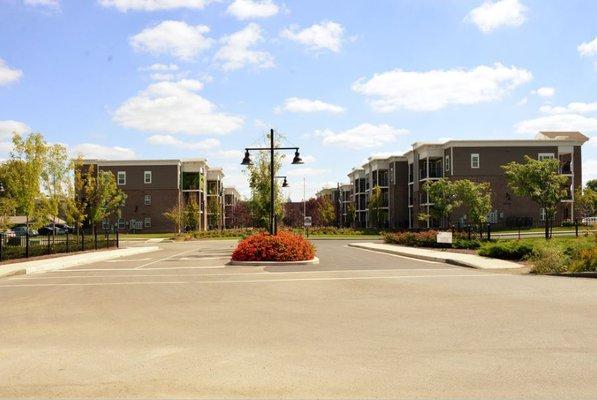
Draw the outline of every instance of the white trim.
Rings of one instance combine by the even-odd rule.
[[[117,184],[118,186],[122,186],[126,185],[126,171],[117,171]],[[121,184],[121,175],[123,177],[123,181]]]
[[[479,153],[471,153],[470,156],[470,168],[473,169],[479,169],[480,167],[480,157]],[[473,161],[476,157],[477,163],[476,167],[473,162]]]

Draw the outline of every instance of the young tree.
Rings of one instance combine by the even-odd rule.
[[[575,191],[574,200],[574,204],[575,216],[581,218],[581,219],[594,216],[597,212],[597,191],[593,190],[587,186],[585,189],[579,188]]]
[[[322,197],[318,199],[317,208],[317,213],[319,217],[319,223],[323,226],[328,226],[332,225],[335,219],[336,215],[335,209],[333,204],[331,200],[327,197]]]
[[[99,171],[96,175],[89,173],[85,178],[87,181],[84,187],[84,194],[87,204],[87,218],[91,225],[93,234],[95,233],[97,224],[103,220],[115,214],[124,204],[126,199],[126,195],[117,185],[115,177],[113,173],[108,171]]]
[[[386,220],[387,216],[387,211],[382,209],[383,205],[383,200],[381,188],[378,186],[376,186],[372,189],[368,204],[369,216],[372,227],[379,229],[382,223]]]
[[[68,210],[68,191],[71,178],[71,168],[66,147],[58,143],[53,145],[47,145],[46,152],[46,158],[43,171],[41,177],[43,191],[45,195],[45,203],[48,216],[52,217],[52,221],[55,225],[56,218],[60,215],[65,217]]]
[[[586,187],[596,192],[597,192],[597,179],[593,179],[586,182]]]
[[[269,152],[260,151],[253,165],[248,166],[249,176],[249,183],[251,190],[251,197],[249,204],[253,216],[259,225],[267,228],[269,224],[271,204],[270,157]],[[283,214],[283,204],[279,182],[275,178],[274,183],[275,198],[274,211],[277,220],[282,220]],[[276,174],[280,169],[283,156],[276,153],[274,160],[274,173]]]
[[[347,216],[346,218],[347,218],[346,222],[349,227],[353,227],[356,215],[356,208],[353,202],[349,202],[347,206],[346,212]]]
[[[219,199],[219,195],[208,200],[208,204],[210,223],[210,227],[221,227],[221,205]]]
[[[65,213],[67,222],[74,225],[78,235],[87,217],[88,205],[86,194],[92,192],[94,187],[90,186],[95,184],[95,169],[93,165],[83,165],[83,161],[80,156],[73,161],[73,167],[74,177],[73,184],[69,189],[69,200],[64,204],[65,208]]]
[[[470,221],[475,225],[480,227],[487,223],[488,215],[492,211],[491,192],[491,188],[490,184],[486,182],[476,183],[466,179],[454,181],[456,195],[460,202],[467,208]]]
[[[171,222],[174,226],[175,234],[180,234],[182,226],[184,222],[184,216],[185,212],[184,208],[180,202],[177,202],[174,206],[166,210],[162,215]]]
[[[503,166],[509,185],[513,192],[519,196],[529,197],[533,201],[545,211],[545,238],[550,239],[550,223],[555,217],[558,205],[567,197],[567,193],[566,186],[568,178],[558,173],[559,163],[557,159],[548,159],[538,160],[525,156],[525,163],[511,162]]]
[[[201,222],[201,217],[200,208],[195,197],[191,196],[184,209],[186,227],[188,230],[195,231],[200,228]]]
[[[441,229],[446,227],[446,221],[448,222],[453,211],[462,204],[462,200],[459,197],[456,183],[443,178],[436,181],[428,181],[423,184],[422,189],[427,192],[429,196],[429,201],[434,204],[430,209],[429,215],[423,213],[418,216],[425,221],[430,218],[437,218],[440,222]]]

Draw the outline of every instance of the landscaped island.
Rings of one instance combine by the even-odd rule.
[[[300,235],[295,234],[289,231],[280,231],[275,235],[271,235],[263,232],[252,235],[240,241],[232,255],[232,261],[245,261],[290,262],[309,261],[315,259],[315,249],[312,243]]]

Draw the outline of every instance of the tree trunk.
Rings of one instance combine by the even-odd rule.
[[[549,240],[550,237],[549,232],[549,218],[546,217],[545,222],[545,239],[548,240]]]

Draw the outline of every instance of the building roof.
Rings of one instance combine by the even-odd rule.
[[[576,131],[542,131],[537,134],[535,138],[538,140],[565,140],[578,141],[585,142],[589,140],[589,138],[580,132]]]

